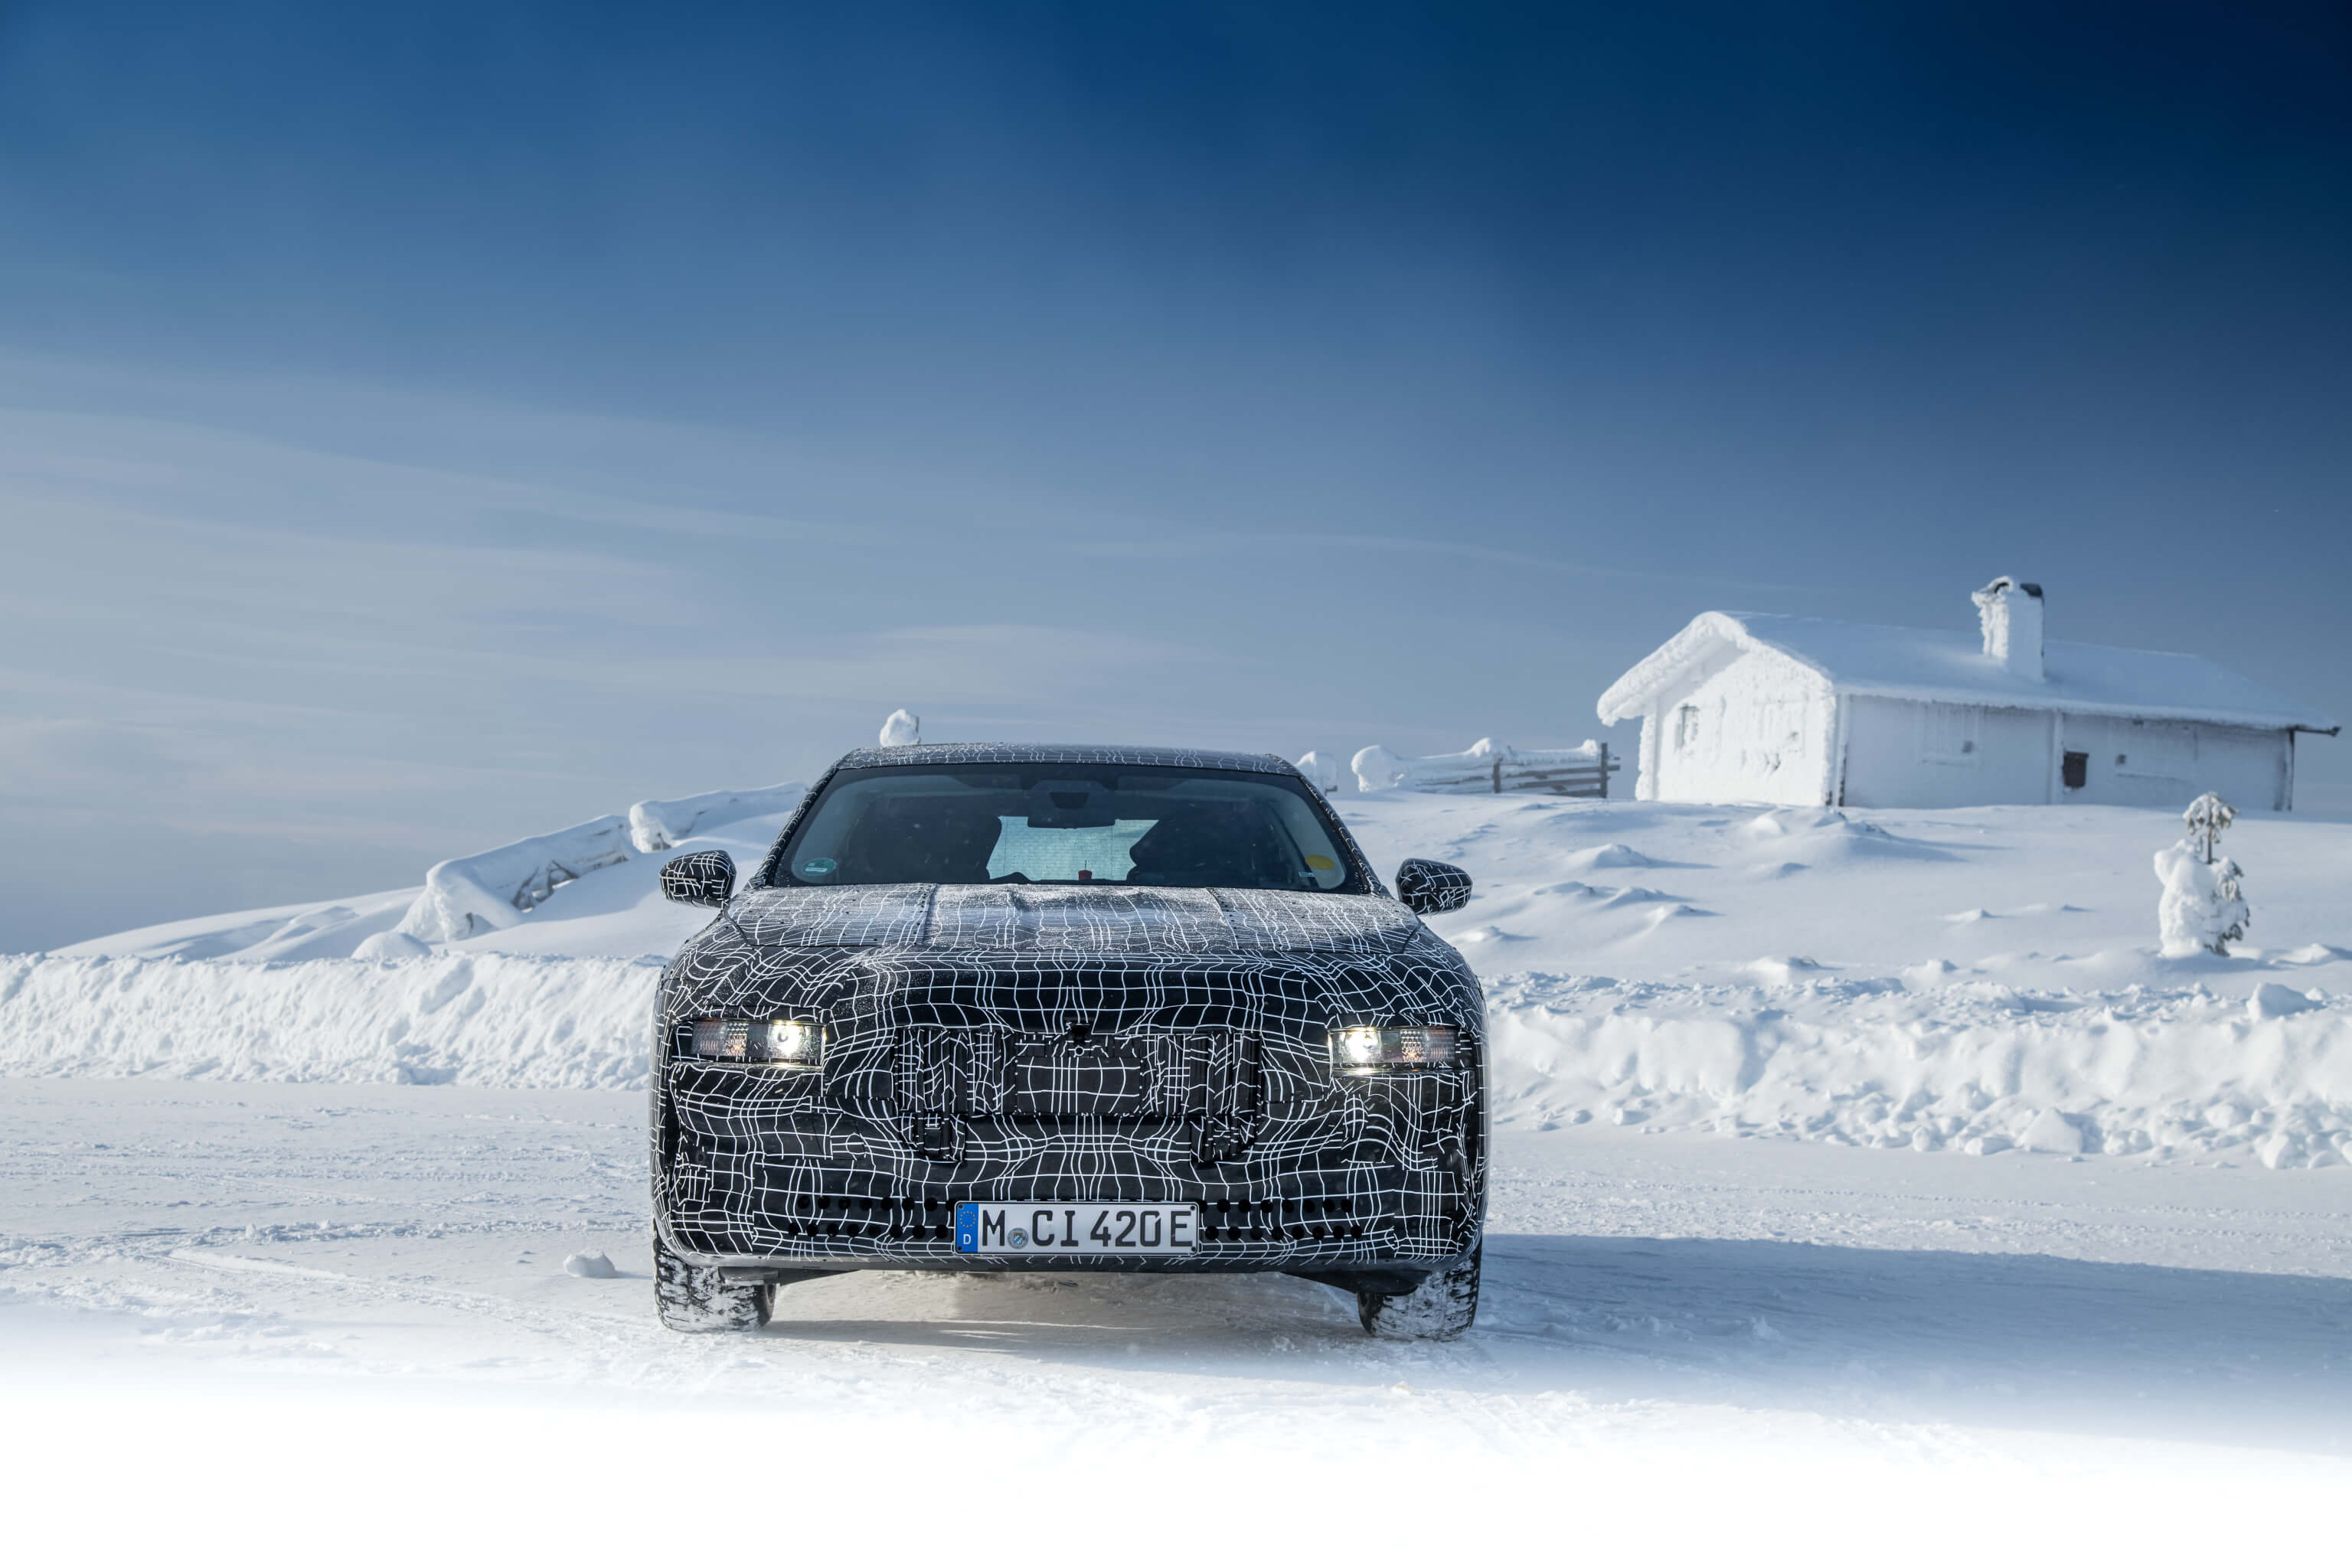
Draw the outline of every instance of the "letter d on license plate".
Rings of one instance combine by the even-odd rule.
[[[1194,1248],[1198,1227],[1196,1205],[1043,1204],[961,1203],[956,1208],[956,1248],[959,1253],[1076,1256],[1094,1254],[1159,1256],[1191,1253]]]

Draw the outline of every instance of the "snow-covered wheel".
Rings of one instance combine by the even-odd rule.
[[[754,1331],[770,1321],[774,1287],[765,1282],[739,1282],[726,1279],[719,1268],[692,1263],[669,1249],[656,1232],[653,1240],[656,1307],[661,1322],[670,1330],[686,1332]]]
[[[1358,1292],[1360,1319],[1365,1331],[1376,1338],[1400,1340],[1453,1340],[1466,1332],[1475,1321],[1480,1285],[1482,1248],[1475,1248],[1464,1261],[1451,1268],[1429,1274],[1414,1290],[1399,1296],[1365,1290]]]

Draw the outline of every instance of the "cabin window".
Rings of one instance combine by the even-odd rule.
[[[1969,705],[1939,703],[1921,704],[1921,757],[1926,762],[1949,765],[1975,766],[1980,754],[1982,709]]]
[[[2062,783],[2067,790],[2079,790],[2086,786],[2087,779],[2088,752],[2069,751],[2063,752],[2062,758]]]
[[[1677,709],[1675,734],[1675,743],[1678,751],[1688,752],[1695,748],[1698,741],[1700,725],[1700,711],[1696,706],[1685,704]]]

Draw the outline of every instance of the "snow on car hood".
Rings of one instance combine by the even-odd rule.
[[[908,884],[831,889],[754,889],[730,903],[727,917],[750,942],[771,946],[903,946],[998,952],[1157,952],[1391,951],[1417,928],[1417,918],[1394,900],[1373,896],[1270,890],[1108,887]]]

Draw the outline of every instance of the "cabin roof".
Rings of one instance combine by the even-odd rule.
[[[1729,649],[1763,652],[1810,671],[1842,694],[1883,696],[1911,700],[2335,733],[2340,726],[2315,709],[2254,683],[2201,657],[2052,640],[2043,644],[2043,680],[2013,672],[1985,654],[1977,635],[1875,626],[1773,614],[1707,611],[1622,677],[1601,697],[1597,710],[1603,723],[1641,716],[1698,666]]]

